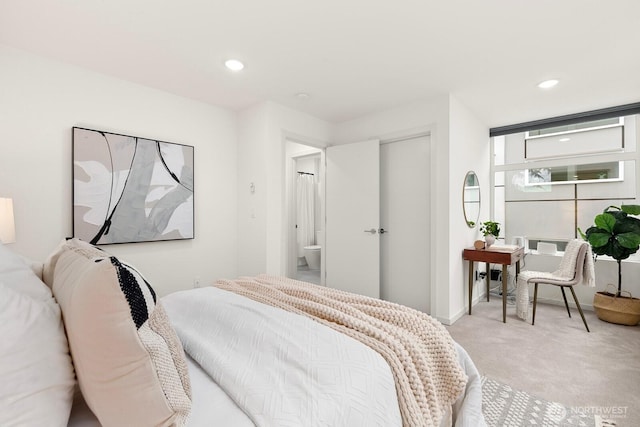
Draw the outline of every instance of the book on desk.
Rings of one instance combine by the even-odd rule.
[[[516,250],[520,248],[520,246],[516,245],[495,245],[495,244],[485,248],[485,250],[490,251],[507,252],[511,252]]]

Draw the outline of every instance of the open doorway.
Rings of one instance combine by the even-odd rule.
[[[324,196],[323,192],[324,150],[288,140],[286,141],[287,171],[288,219],[287,223],[288,237],[288,260],[287,275],[298,280],[324,285]]]

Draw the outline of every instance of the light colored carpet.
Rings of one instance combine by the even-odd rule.
[[[640,326],[631,327],[611,324],[599,320],[593,312],[585,311],[591,333],[586,331],[577,310],[572,309],[572,318],[568,318],[565,307],[539,303],[535,326],[516,317],[514,304],[507,305],[507,323],[503,325],[501,299],[492,296],[491,302],[483,301],[474,306],[472,316],[465,315],[453,325],[447,327],[454,339],[466,349],[482,375],[552,402],[559,402],[576,411],[582,411],[614,420],[617,426],[640,426]]]

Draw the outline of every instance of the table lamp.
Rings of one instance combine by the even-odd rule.
[[[0,198],[0,241],[5,244],[11,243],[15,243],[15,229],[13,207],[13,202],[11,198]]]

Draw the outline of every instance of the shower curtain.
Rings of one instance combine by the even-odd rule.
[[[297,180],[296,209],[297,238],[298,252],[298,257],[304,257],[303,247],[315,244],[315,220],[314,216],[315,208],[315,176],[307,174],[298,174]]]

